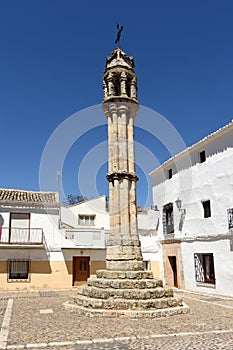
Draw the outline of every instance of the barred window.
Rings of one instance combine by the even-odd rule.
[[[195,253],[194,256],[195,268],[195,272],[196,282],[207,283],[215,284],[215,277],[214,260],[213,253],[202,253],[204,254],[199,253]]]
[[[30,273],[29,275],[30,260],[18,260],[14,259],[16,260],[8,260],[8,281],[25,281],[25,282],[29,281]]]

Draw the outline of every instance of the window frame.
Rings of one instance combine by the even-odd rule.
[[[169,203],[165,205],[164,204],[163,211],[163,228],[164,234],[169,235],[174,233],[174,214],[173,203]]]
[[[227,209],[228,225],[228,229],[231,230],[233,229],[233,208],[228,208],[230,209]]]
[[[95,226],[96,215],[94,214],[78,214],[78,225],[83,226]],[[93,224],[91,218],[93,217]],[[81,217],[83,217],[83,218],[81,221]],[[89,218],[89,220],[86,219]]]
[[[215,275],[214,258],[214,254],[212,253],[194,253],[194,259],[195,279],[196,283],[210,285],[210,284],[215,285],[216,283]],[[207,270],[207,263],[208,265],[207,258],[209,261],[209,265]],[[209,273],[211,277],[207,277]],[[211,259],[211,260],[208,259],[212,258]]]
[[[31,278],[31,260],[29,259],[8,259],[7,262],[7,272],[8,270],[7,277],[7,282],[13,283],[24,282],[30,282]],[[26,272],[18,272],[18,274],[19,276],[16,276],[15,278],[10,275],[14,273],[11,271],[12,265],[12,263],[25,263],[23,262],[27,263],[27,265]],[[27,274],[27,276],[26,278],[22,277],[20,277],[20,274],[23,275],[23,274]]]
[[[168,179],[171,179],[173,176],[173,171],[171,167],[169,170],[168,168]]]
[[[199,153],[199,159],[200,163],[204,163],[206,160],[206,151],[204,150],[200,152]]]
[[[211,205],[210,200],[205,200],[203,201],[202,202],[203,210],[204,218],[208,218],[212,216],[211,213]],[[207,204],[208,202],[208,206]]]

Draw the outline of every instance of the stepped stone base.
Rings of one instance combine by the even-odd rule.
[[[65,307],[73,311],[78,310],[84,314],[90,316],[126,317],[158,317],[189,312],[189,307],[183,303],[182,298],[175,298],[173,294],[173,289],[169,287],[163,287],[162,280],[153,278],[153,273],[150,271],[122,271],[98,270],[95,275],[89,278],[86,285],[78,287],[70,302],[65,303]]]

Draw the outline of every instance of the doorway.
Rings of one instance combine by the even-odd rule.
[[[83,257],[73,257],[73,286],[78,286],[86,283],[88,278],[89,276],[90,278],[90,257],[86,257],[82,256]]]
[[[168,256],[168,257],[172,271],[173,275],[173,285],[174,287],[178,287],[177,278],[177,267],[176,256]]]

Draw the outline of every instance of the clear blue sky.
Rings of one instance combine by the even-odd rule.
[[[138,81],[138,96],[140,104],[159,112],[176,128],[186,144],[190,145],[232,120],[233,114],[233,0],[159,1],[120,1],[114,2],[104,1],[42,0],[38,1],[24,0],[9,0],[0,2],[0,101],[1,135],[0,139],[1,157],[0,187],[39,190],[39,169],[42,153],[47,142],[54,130],[71,115],[85,108],[102,103],[102,75],[105,64],[105,57],[113,52],[116,33],[116,21],[124,25],[121,46],[126,53],[134,56]],[[84,156],[96,145],[106,140],[106,127],[99,127],[82,136],[71,148],[64,164],[62,180],[63,187],[66,194],[80,192],[77,177],[78,167]],[[152,151],[161,164],[169,156],[160,144],[139,128],[136,132],[136,141]],[[106,164],[98,170],[97,188],[100,195],[107,192],[107,184],[105,178]],[[138,201],[143,207],[145,203],[144,191],[145,177],[139,168],[141,180],[138,184]],[[57,190],[55,173],[54,183],[49,190]],[[151,170],[156,167],[151,163]]]

